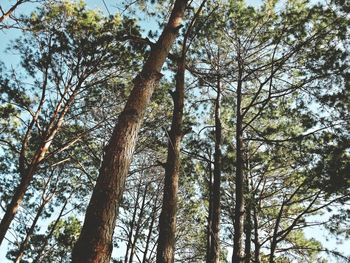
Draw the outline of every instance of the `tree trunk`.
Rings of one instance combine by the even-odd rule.
[[[155,200],[155,202],[153,206],[152,212],[152,216],[150,225],[148,230],[148,234],[147,235],[145,248],[142,259],[142,263],[146,263],[147,262],[147,258],[148,250],[151,240],[154,223],[156,220],[157,204],[157,200]]]
[[[247,172],[245,176],[245,189],[244,189],[247,194],[246,193],[245,204],[246,209],[245,212],[245,224],[244,228],[245,236],[245,243],[244,252],[245,256],[244,261],[246,263],[250,263],[252,258],[251,251],[252,247],[251,245],[253,225],[252,222],[252,214],[253,198],[253,194],[250,189],[249,183],[250,183],[249,177]],[[247,170],[251,171],[250,162],[249,163],[249,158],[246,154],[246,164]]]
[[[26,191],[33,177],[34,173],[33,169],[29,169],[31,170],[22,174],[21,175],[21,179],[20,183],[17,187],[9,205],[8,205],[5,213],[1,221],[0,226],[0,246],[4,239],[8,229],[9,229],[10,225],[16,214],[22,201]]]
[[[178,181],[180,170],[180,145],[183,135],[182,127],[184,102],[184,86],[185,64],[185,56],[184,53],[178,62],[178,67],[176,77],[176,90],[172,94],[174,104],[171,128],[169,133],[168,152],[165,172],[163,203],[159,221],[159,234],[157,250],[157,263],[170,263],[174,262],[174,251],[175,243],[176,221],[177,199],[178,185]]]
[[[86,212],[85,219],[80,236],[73,250],[72,257],[72,263],[109,263],[111,257],[112,247],[112,240],[117,214],[118,206],[124,190],[124,185],[131,161],[138,135],[143,119],[144,114],[153,92],[161,77],[160,71],[181,26],[182,19],[187,4],[187,0],[177,0],[175,4],[168,23],[156,44],[152,48],[149,56],[143,67],[142,72],[134,79],[134,87],[130,95],[123,111],[119,117],[111,138],[106,148],[102,164],[96,184],[89,204]]]
[[[212,237],[211,240],[211,249],[209,262],[214,263],[219,263],[220,257],[220,241],[219,237],[220,215],[221,207],[220,203],[221,195],[220,189],[221,191],[220,183],[221,185],[221,173],[222,159],[221,148],[222,140],[221,109],[221,86],[220,79],[218,79],[216,87],[217,89],[217,95],[215,105],[215,142],[214,165],[214,174],[213,191],[212,198],[213,196],[212,205],[212,219],[211,230],[210,232]]]
[[[251,261],[251,246],[252,232],[252,228],[251,209],[251,204],[249,203],[246,209],[247,209],[246,214],[245,233],[246,238],[245,241],[245,257],[244,262],[246,263],[250,263]],[[249,201],[250,203],[250,200]]]
[[[244,218],[244,172],[243,143],[243,118],[241,110],[242,94],[242,70],[240,67],[239,72],[237,91],[237,102],[236,115],[237,113],[236,122],[236,163],[235,194],[236,199],[235,202],[234,231],[234,246],[232,260],[233,263],[244,263],[243,244]]]
[[[209,194],[209,203],[208,210],[207,229],[206,238],[207,238],[206,257],[206,262],[209,263],[210,263],[211,258],[212,236],[211,232],[212,228],[212,223],[213,217],[212,213],[213,209],[213,176],[212,171],[211,162],[208,162],[209,178],[208,186]]]

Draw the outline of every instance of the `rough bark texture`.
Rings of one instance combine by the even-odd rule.
[[[216,85],[217,93],[215,108],[215,142],[214,165],[214,176],[212,196],[213,197],[212,204],[212,222],[210,231],[211,237],[211,244],[209,262],[214,263],[219,263],[220,257],[220,244],[219,235],[220,215],[221,207],[220,203],[221,195],[221,177],[222,155],[221,151],[222,137],[221,110],[221,84],[219,78]]]
[[[149,57],[145,63],[142,72],[134,79],[134,86],[124,109],[119,117],[111,138],[106,148],[102,164],[96,184],[89,204],[86,212],[85,219],[80,236],[73,250],[72,257],[72,263],[110,263],[112,248],[112,240],[119,203],[124,189],[125,180],[128,172],[138,135],[145,111],[155,87],[158,83],[161,76],[160,71],[176,38],[184,13],[187,4],[187,0],[177,0],[175,4],[168,23],[156,44],[152,48]]]
[[[182,129],[184,101],[184,85],[185,63],[184,55],[178,62],[178,68],[176,76],[176,90],[172,94],[174,105],[172,122],[169,137],[167,159],[165,170],[163,202],[159,222],[159,234],[157,250],[157,263],[169,263],[174,262],[174,249],[175,243],[176,221],[177,199],[178,185],[178,181],[180,170],[180,145],[183,135]]]
[[[242,73],[240,68],[237,89],[237,104],[236,115],[237,113],[236,122],[236,165],[235,194],[236,198],[235,203],[234,226],[234,246],[232,260],[233,263],[244,263],[243,246],[244,217],[244,174],[243,141],[243,119],[241,110],[242,94],[242,84],[241,77]]]

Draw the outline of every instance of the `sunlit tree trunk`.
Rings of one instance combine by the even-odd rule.
[[[171,47],[175,40],[181,25],[187,3],[187,0],[176,0],[169,21],[156,44],[152,48],[150,54],[141,71],[134,81],[134,85],[125,107],[119,117],[111,138],[105,150],[103,161],[100,169],[98,178],[89,204],[86,212],[85,219],[80,236],[73,250],[72,257],[72,263],[109,263],[112,251],[112,239],[116,221],[118,208],[124,189],[124,185],[131,161],[138,135],[146,109],[155,88],[161,77],[160,71],[169,53]]]
[[[214,263],[219,263],[220,257],[220,244],[219,231],[220,227],[221,197],[221,177],[222,155],[221,151],[222,137],[221,112],[221,82],[218,78],[216,88],[217,92],[217,96],[215,102],[215,141],[214,164],[214,178],[212,192],[212,220],[210,232],[211,236],[211,242],[210,255],[209,262]]]
[[[183,120],[184,98],[184,91],[185,61],[185,57],[183,56],[179,59],[176,77],[176,89],[172,94],[174,105],[172,122],[168,140],[168,151],[167,160],[165,168],[164,193],[163,194],[163,203],[159,221],[159,235],[157,249],[157,263],[169,263],[174,262],[174,249],[175,243],[176,221],[177,200],[178,186],[178,182],[180,170],[180,146],[183,135],[182,126]]]
[[[244,263],[243,243],[244,221],[245,214],[244,203],[244,169],[243,146],[243,127],[242,104],[242,69],[239,65],[239,73],[237,89],[236,122],[236,167],[235,190],[235,195],[236,199],[235,202],[234,225],[234,246],[232,260],[233,263]]]

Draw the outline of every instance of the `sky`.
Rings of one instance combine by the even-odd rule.
[[[0,30],[0,60],[6,62],[6,67],[11,68],[18,69],[19,57],[15,54],[5,50],[10,45],[13,40],[17,38],[21,33],[17,30]],[[314,227],[306,230],[306,237],[313,237],[322,242],[324,246],[330,249],[336,249],[345,253],[350,254],[349,250],[350,246],[350,241],[346,241],[341,244],[334,237],[330,237],[325,231],[318,227]],[[86,0],[87,6],[93,9],[98,9],[106,15],[110,13],[113,14],[119,10],[116,3],[120,0]],[[30,13],[33,9],[32,4],[25,4],[16,10],[16,14]],[[0,248],[0,262],[3,263],[10,262],[5,259],[5,253],[7,252]],[[154,27],[154,23],[152,26],[152,20],[147,22],[142,22],[141,26],[147,28]],[[0,0],[2,6],[6,11],[6,4],[15,2],[13,1],[8,1]],[[252,5],[257,5],[261,2],[258,0],[251,0],[247,2]]]

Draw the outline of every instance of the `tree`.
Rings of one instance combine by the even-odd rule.
[[[123,111],[120,115],[112,136],[105,150],[104,158],[100,169],[100,173],[95,186],[86,214],[81,234],[74,248],[72,258],[74,262],[109,262],[112,249],[111,245],[116,219],[116,214],[123,191],[125,181],[134,150],[137,138],[145,111],[155,87],[161,76],[160,71],[163,64],[176,37],[178,31],[181,26],[182,19],[187,5],[187,1],[177,0],[174,5],[169,21],[155,45],[151,50],[148,58],[144,64],[141,72],[135,79],[133,88]]]
[[[264,126],[259,125],[259,121],[270,106],[280,110],[286,107],[276,102],[282,100],[303,100],[298,96],[305,95],[304,90],[311,92],[314,88],[313,81],[324,78],[328,75],[318,73],[311,76],[312,67],[304,67],[306,61],[317,63],[313,56],[332,53],[335,49],[332,45],[326,44],[331,39],[341,39],[343,34],[342,17],[336,16],[329,8],[327,18],[321,15],[319,6],[308,7],[300,3],[290,3],[283,9],[279,13],[275,12],[275,3],[267,2],[259,8],[245,6],[244,2],[233,3],[220,11],[223,19],[216,21],[223,30],[226,41],[221,41],[217,45],[227,52],[227,56],[232,58],[226,65],[227,72],[223,73],[223,78],[235,93],[231,98],[231,104],[235,105],[236,109],[229,118],[237,118],[233,124],[231,120],[227,127],[236,127],[236,133],[228,135],[237,138],[233,148],[235,152],[235,184],[233,188],[236,193],[230,196],[234,203],[235,209],[234,218],[235,229],[233,233],[235,246],[233,260],[237,262],[250,261],[251,250],[250,246],[251,232],[253,226],[252,217],[254,208],[250,206],[256,200],[250,196],[254,190],[250,185],[250,176],[248,167],[250,160],[250,142],[255,136],[260,137],[261,144],[256,150],[266,147],[264,142],[269,143],[269,137],[264,136]],[[300,111],[296,121],[289,124],[290,129],[297,128],[290,134],[280,135],[275,143],[282,143],[283,139],[290,140],[312,136],[318,131],[308,133],[316,123]],[[197,67],[193,71],[203,75],[203,71],[211,72],[205,64],[208,60],[214,62],[213,56],[204,56],[210,52],[210,46],[203,51]],[[277,128],[272,128],[269,132],[277,134],[285,126],[281,125]],[[291,111],[286,111],[278,116],[290,116]],[[297,127],[296,122],[303,122],[304,127]],[[313,50],[316,46],[317,51],[305,54],[307,50]],[[341,23],[333,28],[334,21]],[[314,207],[303,212],[315,211]],[[305,147],[305,153],[312,149]],[[289,20],[294,16],[300,19]],[[310,198],[310,204],[315,205]],[[278,216],[274,215],[270,220]]]
[[[29,114],[29,118],[25,116],[24,125],[15,132],[18,136],[15,142],[10,130],[5,128],[1,138],[8,148],[18,158],[17,171],[20,175],[19,182],[8,204],[0,225],[0,243],[4,238],[6,233],[21,204],[24,196],[34,176],[40,167],[52,156],[66,150],[78,141],[84,133],[72,138],[50,152],[56,138],[63,126],[65,119],[75,102],[83,98],[91,87],[107,82],[122,71],[114,60],[118,58],[121,64],[133,66],[121,42],[117,42],[125,33],[129,33],[133,26],[130,20],[123,21],[118,18],[104,20],[98,13],[86,10],[84,4],[60,3],[56,5],[49,4],[25,20],[26,26],[30,29],[26,38],[20,39],[14,47],[23,57],[23,67],[38,88],[38,92],[32,98],[26,95],[28,91],[17,87],[25,87],[24,82],[18,79],[15,72],[8,78],[3,79],[1,88],[3,92],[2,100],[8,105],[6,109],[12,109],[15,104],[22,114]],[[57,24],[61,25],[63,31],[57,31]],[[114,36],[110,36],[110,32],[115,32]],[[116,44],[110,47],[111,42]],[[17,112],[17,116],[23,117]],[[29,91],[31,87],[26,87]]]
[[[185,33],[181,48],[181,53],[176,62],[177,69],[176,72],[176,78],[175,91],[171,91],[171,94],[174,104],[171,128],[168,134],[169,136],[168,141],[167,160],[165,166],[165,175],[164,184],[163,203],[159,221],[159,234],[157,250],[157,263],[169,263],[174,261],[174,253],[176,229],[176,218],[178,187],[178,182],[180,174],[180,169],[181,165],[180,156],[181,141],[186,132],[183,126],[184,103],[185,93],[185,78],[186,54],[189,48],[189,34],[190,36],[194,24],[206,2],[207,1],[202,1],[202,2],[192,19]]]
[[[233,249],[232,262],[326,262],[325,253],[337,260],[350,261],[345,254],[325,246],[306,231],[313,228],[326,229],[339,236],[349,236],[349,116],[349,31],[348,4],[342,0],[333,0],[327,4],[298,0],[279,1],[267,0],[250,7],[245,1],[139,1],[127,0],[116,5],[121,14],[106,17],[80,3],[61,2],[57,4],[40,1],[38,10],[28,17],[11,14],[22,37],[12,45],[12,50],[22,55],[23,70],[8,70],[1,66],[0,83],[0,180],[1,208],[9,207],[18,183],[24,178],[29,182],[22,190],[21,204],[6,234],[8,247],[7,258],[16,262],[68,262],[72,256],[74,262],[227,262]],[[113,246],[118,247],[118,256],[111,255]],[[86,212],[84,225],[78,221]],[[163,24],[164,16],[169,18],[168,24]],[[184,16],[188,17],[182,26],[181,21]],[[1,27],[10,26],[11,19]],[[90,205],[85,209],[91,194]]]

